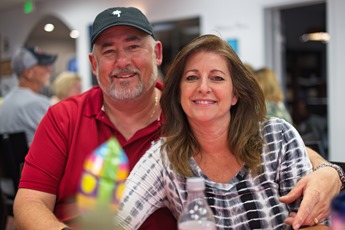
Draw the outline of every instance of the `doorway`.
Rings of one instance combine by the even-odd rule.
[[[171,63],[179,51],[183,47],[192,40],[200,35],[200,17],[196,17],[192,18],[181,19],[174,21],[168,21],[152,23],[154,32],[157,40],[161,41],[163,45],[163,60],[162,64],[160,68],[163,79]]]
[[[266,28],[272,33],[271,41],[274,46],[270,51],[272,64],[281,76],[280,81],[286,96],[286,105],[293,119],[294,125],[301,135],[306,144],[316,150],[328,160],[328,134],[327,111],[328,107],[327,90],[327,38],[319,36],[319,40],[311,37],[312,34],[327,35],[326,20],[326,2],[318,2],[305,5],[286,6],[268,10],[272,20],[277,20],[271,22],[274,26]],[[277,63],[277,59],[281,61]],[[267,47],[270,44],[266,43]]]

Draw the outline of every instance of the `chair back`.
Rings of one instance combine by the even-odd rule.
[[[27,140],[25,132],[19,132],[15,133],[1,133],[0,136],[0,177],[1,180],[11,180],[13,184],[13,189],[14,193],[14,197],[18,188],[21,172],[21,165],[24,163],[25,157],[28,151],[28,147]]]

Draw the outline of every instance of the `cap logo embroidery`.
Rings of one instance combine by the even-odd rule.
[[[120,17],[121,11],[120,10],[116,10],[112,12],[112,15],[117,15],[117,17]]]

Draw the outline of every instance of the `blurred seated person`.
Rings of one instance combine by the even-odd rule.
[[[247,63],[243,62],[245,63],[243,63],[246,69],[253,75],[254,75],[255,70],[253,66],[251,64]]]
[[[296,127],[306,144],[307,145],[318,146],[317,149],[322,153],[323,157],[328,158],[327,150],[328,146],[328,142],[327,117],[316,114],[311,112],[306,103],[306,99],[299,99],[296,104],[296,113],[294,113]]]
[[[51,99],[51,104],[55,104],[58,102],[71,96],[77,95],[81,93],[81,77],[76,73],[67,71],[63,71],[65,72],[60,73],[55,79],[53,83],[53,89],[54,95]]]
[[[0,133],[9,133],[25,131],[29,146],[33,139],[37,127],[42,118],[50,106],[50,102],[49,98],[39,93],[44,86],[48,85],[52,70],[52,66],[55,62],[58,56],[46,53],[45,53],[37,48],[29,47],[22,47],[15,54],[12,59],[12,69],[18,78],[18,85],[11,90],[8,94],[6,94],[0,107]]]
[[[301,226],[296,222],[284,223],[291,213],[297,212],[300,207],[300,201],[288,204],[281,203],[280,197],[289,193],[301,178],[312,171],[312,165],[307,154],[303,141],[294,127],[283,119],[273,118],[266,120],[265,101],[261,88],[244,66],[227,42],[214,35],[204,35],[195,39],[180,51],[169,69],[160,102],[164,119],[163,130],[164,137],[154,143],[139,161],[128,177],[120,208],[116,216],[116,223],[125,229],[137,229],[146,218],[158,208],[168,207],[177,219],[180,215],[183,205],[186,200],[186,179],[195,176],[204,178],[206,186],[206,196],[216,219],[217,229],[285,229],[291,223],[296,230]],[[329,228],[319,223],[325,213],[317,213],[308,229]],[[339,192],[340,183],[336,191]]]
[[[266,103],[267,115],[269,117],[276,117],[281,118],[285,120],[291,124],[293,123],[291,116],[286,107],[284,103],[284,95],[276,76],[274,72],[269,68],[265,67],[255,71],[254,74],[255,77],[263,91]]]

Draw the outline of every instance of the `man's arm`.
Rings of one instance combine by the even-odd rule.
[[[311,162],[314,169],[319,165],[323,163],[327,163],[329,162],[322,157],[322,156],[312,149],[308,147],[306,147],[307,152]],[[342,182],[340,181],[339,181],[340,183]]]
[[[53,211],[56,199],[55,195],[29,189],[25,189],[21,188],[17,192],[14,204],[14,213],[15,221],[17,229],[22,230],[29,229],[44,230],[48,229],[55,230],[60,230],[67,226],[63,223],[58,220],[53,213]]]
[[[303,195],[303,199],[296,215],[291,216],[286,219],[286,223],[292,225],[294,229],[298,229],[300,226],[307,225],[311,226],[315,225],[315,221],[320,222],[324,220],[328,217],[330,208],[331,201],[335,195],[339,194],[342,184],[338,173],[333,167],[323,167],[302,178],[288,194],[280,198],[280,201],[284,203],[291,203]],[[307,152],[314,169],[315,168],[322,163],[326,163],[328,162],[315,151],[307,147]]]

